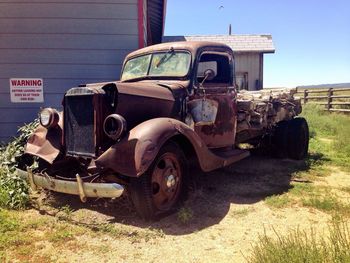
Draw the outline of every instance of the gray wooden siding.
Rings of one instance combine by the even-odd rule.
[[[235,54],[235,71],[238,72],[248,72],[248,90],[255,90],[256,88],[256,80],[262,81],[262,79],[260,79],[260,53],[237,53],[239,54]]]
[[[52,106],[60,109],[63,95],[66,90],[82,83],[107,81],[119,79],[122,62],[126,54],[138,48],[138,19],[137,0],[17,0],[13,2],[0,0],[0,141],[6,141],[16,134],[17,128],[25,122],[29,122],[35,118],[40,107]],[[44,103],[10,103],[9,78],[43,78],[44,84]]]

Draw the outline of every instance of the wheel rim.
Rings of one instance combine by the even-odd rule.
[[[152,186],[152,196],[153,202],[155,206],[158,210],[169,210],[176,202],[179,196],[182,182],[182,172],[180,163],[176,155],[168,152],[162,155],[158,160],[153,170],[151,182]]]

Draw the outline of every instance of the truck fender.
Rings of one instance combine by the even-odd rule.
[[[25,153],[40,157],[41,158],[51,164],[54,163],[53,162],[59,154],[62,147],[61,143],[63,134],[63,120],[62,111],[59,114],[59,122],[57,127],[48,129],[40,125],[36,128],[34,132],[29,138],[25,148]]]
[[[126,137],[112,146],[99,157],[96,161],[96,165],[103,168],[107,168],[124,175],[133,177],[137,177],[145,173],[156,157],[160,149],[168,140],[177,135],[184,135],[192,145],[198,157],[201,167],[204,171],[211,170],[213,163],[209,163],[213,160],[214,155],[209,150],[201,139],[191,128],[181,121],[169,118],[156,118],[144,122],[133,128]],[[206,160],[202,158],[209,158]],[[218,164],[214,164],[216,167]]]

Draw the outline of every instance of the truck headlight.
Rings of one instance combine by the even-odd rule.
[[[127,128],[126,121],[121,115],[117,114],[112,114],[108,116],[107,116],[104,122],[103,128],[106,135],[113,140],[118,140],[125,132]]]
[[[59,116],[58,112],[54,109],[50,108],[45,108],[40,111],[39,116],[40,124],[46,128],[48,129],[49,128],[57,126],[59,120]]]

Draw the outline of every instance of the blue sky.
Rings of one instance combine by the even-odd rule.
[[[228,24],[232,24],[232,34],[258,34],[271,33],[276,49],[276,54],[266,54],[264,66],[264,87],[289,86],[350,82],[350,0],[318,0],[287,0],[283,1],[273,0],[188,0],[168,0],[165,29],[165,35],[185,35],[228,34]]]

